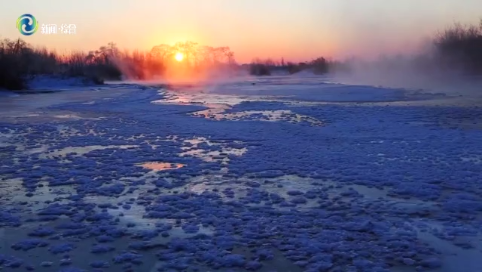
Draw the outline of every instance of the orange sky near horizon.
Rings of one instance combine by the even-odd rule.
[[[0,12],[0,38],[22,38],[32,44],[55,49],[59,53],[81,50],[86,51],[95,49],[112,41],[122,49],[150,50],[154,45],[171,44],[188,40],[211,46],[229,46],[235,53],[237,62],[248,62],[257,57],[298,61],[308,60],[321,56],[332,58],[343,58],[353,56],[372,56],[407,52],[416,48],[437,31],[455,22],[478,23],[478,11],[482,10],[482,1],[466,0],[462,6],[458,0],[426,0],[421,3],[417,0],[278,0],[146,0],[142,1],[120,0],[105,0],[101,1],[87,0],[66,3],[59,0],[18,0],[14,2],[3,3]],[[75,35],[52,34],[48,35],[38,32],[30,36],[22,36],[14,26],[19,15],[30,12],[40,23],[63,24],[74,24],[78,27]]]

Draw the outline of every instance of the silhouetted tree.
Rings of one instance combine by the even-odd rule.
[[[321,57],[312,61],[311,64],[310,64],[315,74],[324,74],[328,72],[328,63],[326,59],[322,57]]]
[[[436,56],[438,61],[440,61],[442,66],[449,68],[462,68],[467,73],[471,73],[482,74],[482,18],[478,26],[471,25],[465,26],[458,23],[442,32],[434,39],[434,43],[436,50]]]

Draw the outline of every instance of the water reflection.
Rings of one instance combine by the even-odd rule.
[[[144,168],[155,171],[163,171],[168,170],[177,169],[181,168],[185,166],[184,164],[175,163],[159,162],[148,162],[138,165]]]
[[[207,162],[220,162],[224,165],[228,164],[230,160],[229,156],[241,156],[249,150],[245,147],[229,147],[226,143],[222,142],[213,142],[206,138],[200,137],[195,137],[195,138],[184,140],[181,149],[184,151],[179,154],[182,157],[186,156],[195,157]],[[212,150],[205,149],[199,145],[204,143],[211,147],[216,147]],[[240,145],[243,143],[239,141],[233,141],[233,143]]]
[[[69,154],[74,154],[77,156],[82,156],[96,150],[115,149],[132,149],[138,147],[137,145],[110,145],[106,146],[98,145],[94,145],[90,146],[86,146],[76,147],[73,146],[60,149],[52,150],[39,156],[41,158],[51,158],[56,157],[58,156],[63,157]]]
[[[200,111],[193,113],[193,115],[202,117],[207,118],[219,120],[232,120],[241,121],[245,120],[268,121],[274,122],[277,121],[284,121],[292,123],[297,123],[306,122],[314,126],[321,126],[323,123],[315,118],[308,116],[297,114],[289,110],[256,111],[246,111],[231,113],[225,113],[226,107],[221,107],[218,105],[213,107],[206,105],[210,107],[209,109]]]
[[[322,122],[315,118],[308,116],[297,114],[289,110],[261,111],[247,111],[227,113],[233,106],[247,101],[277,101],[285,103],[290,100],[285,100],[280,97],[275,98],[267,96],[241,96],[237,95],[217,94],[204,93],[201,89],[197,91],[188,93],[179,91],[163,91],[164,99],[153,101],[153,103],[160,104],[195,105],[201,105],[208,108],[191,114],[194,116],[217,120],[229,120],[242,121],[246,120],[267,121],[283,121],[293,123],[297,123],[306,122],[314,126],[321,126]]]

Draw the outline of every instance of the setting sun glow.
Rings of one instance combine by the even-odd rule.
[[[175,55],[175,59],[180,62],[184,59],[184,55],[180,52],[177,52]]]

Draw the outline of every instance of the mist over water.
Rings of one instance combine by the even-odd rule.
[[[479,16],[476,11],[482,9],[482,2],[468,1],[462,5],[454,1],[446,0],[435,1],[431,0],[422,2],[413,0],[388,2],[379,0],[367,0],[362,3],[347,0],[334,2],[329,11],[319,8],[319,19],[310,19],[312,24],[319,23],[320,29],[318,36],[314,34],[313,44],[308,45],[310,53],[315,46],[329,60],[343,63],[345,69],[330,69],[329,75],[334,81],[343,83],[371,85],[395,88],[418,89],[428,92],[439,92],[458,95],[478,95],[482,86],[480,78],[467,75],[459,65],[440,68],[433,43],[435,37],[456,22],[464,24],[477,24]],[[211,68],[193,73],[169,65],[162,76],[149,76],[148,82],[154,82],[180,85],[184,84],[204,85],[206,88],[227,83],[246,75],[246,71],[239,69],[232,71]],[[130,72],[127,64],[121,61],[115,62],[128,80],[135,79],[135,75]],[[260,40],[253,44],[263,47],[264,41]],[[299,29],[300,36],[307,34],[306,30]],[[267,56],[253,56],[270,58],[272,52],[265,52]],[[146,69],[143,74],[152,74],[156,72]],[[333,51],[323,49],[329,45],[334,47]],[[320,36],[326,37],[325,43],[319,41]],[[260,21],[259,28],[265,29]],[[285,33],[290,38],[292,33]],[[279,47],[287,46],[280,43]],[[296,73],[293,77],[300,76]]]
[[[459,22],[463,27],[478,26],[481,15],[482,1],[465,1],[463,4],[448,0],[434,1],[417,1],[413,0],[397,1],[367,0],[362,3],[346,0],[337,2],[337,11],[334,15],[330,15],[332,34],[337,43],[337,48],[334,59],[343,62],[345,70],[330,71],[335,80],[346,83],[359,84],[379,85],[388,87],[414,89],[422,89],[426,91],[473,95],[480,93],[482,79],[473,76],[469,76],[463,68],[465,63],[452,61],[450,66],[442,65],[441,60],[434,45],[435,39]],[[457,51],[454,55],[463,53]]]
[[[350,72],[333,72],[331,75],[335,81],[347,84],[357,84],[370,85],[393,88],[400,88],[414,90],[418,90],[431,93],[444,93],[450,95],[460,95],[481,96],[482,84],[482,77],[466,75],[459,69],[441,70],[431,70],[420,68],[417,62],[413,60],[405,60],[399,59],[400,62],[396,64],[381,61],[369,63],[349,63]]]
[[[463,67],[464,63],[456,63],[450,66],[443,65],[443,58],[435,53],[436,49],[432,47],[425,47],[406,55],[386,55],[374,60],[366,61],[355,59],[344,62],[344,70],[339,70],[331,71],[330,75],[335,81],[347,84],[358,84],[415,90],[432,93],[443,93],[449,95],[474,96],[482,97],[482,77],[476,74],[469,73]]]

